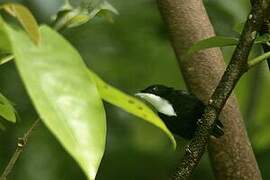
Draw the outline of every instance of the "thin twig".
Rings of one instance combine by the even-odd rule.
[[[34,129],[37,125],[39,123],[40,119],[37,119],[31,126],[27,131],[22,138],[18,138],[17,147],[8,164],[5,169],[0,178],[0,180],[6,180],[8,175],[9,175],[13,168],[14,168],[15,164],[20,156],[20,155],[23,151]]]
[[[265,53],[253,59],[248,62],[248,68],[250,69],[260,63],[266,60],[270,57],[270,52],[266,52],[268,53]]]
[[[172,179],[177,180],[188,179],[192,173],[199,163],[201,158],[204,153],[209,140],[209,135],[215,122],[218,118],[221,111],[234,88],[241,77],[248,69],[248,56],[253,44],[257,33],[260,29],[264,19],[263,4],[263,0],[254,0],[254,5],[248,18],[238,44],[232,57],[231,61],[226,70],[219,84],[215,90],[208,104],[202,117],[202,122],[199,126],[194,138],[193,138],[188,146],[185,154]],[[158,0],[160,5],[163,0]],[[270,2],[266,2],[268,7],[269,3]]]

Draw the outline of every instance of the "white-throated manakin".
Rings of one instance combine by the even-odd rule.
[[[159,116],[164,122],[171,132],[176,135],[180,136],[186,139],[191,139],[194,135],[200,119],[204,111],[205,105],[197,98],[193,95],[183,90],[174,90],[173,88],[167,87],[163,85],[153,85],[143,90],[135,95],[140,97],[152,105],[157,111]],[[224,134],[223,130],[223,126],[221,122],[217,120],[213,128],[211,136],[219,137]]]

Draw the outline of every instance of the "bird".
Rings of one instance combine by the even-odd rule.
[[[168,128],[175,136],[179,136],[185,139],[189,140],[193,138],[198,125],[201,121],[201,118],[205,108],[205,104],[195,96],[187,91],[183,90],[176,90],[173,88],[162,85],[156,84],[157,85],[152,85],[141,91],[140,91],[134,95],[142,99],[151,105],[156,109],[158,115]],[[224,133],[223,129],[223,125],[218,119],[213,127],[211,135],[217,138],[221,137]]]

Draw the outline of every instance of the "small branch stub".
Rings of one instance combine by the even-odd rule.
[[[17,147],[8,164],[5,169],[0,178],[0,180],[6,180],[8,175],[10,174],[16,163],[24,149],[26,144],[34,129],[38,124],[40,120],[38,118],[27,131],[23,137],[19,138],[18,137]]]

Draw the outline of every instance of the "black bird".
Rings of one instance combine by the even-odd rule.
[[[180,136],[186,139],[191,139],[194,135],[198,122],[202,115],[204,111],[205,105],[197,98],[193,95],[188,93],[187,91],[181,90],[174,90],[173,88],[167,87],[163,85],[153,85],[138,93],[135,95],[143,99],[152,105],[158,112],[159,117],[163,120],[166,125],[173,134]],[[216,137],[220,137],[224,134],[223,127],[222,123],[218,120],[212,131],[212,135]]]

